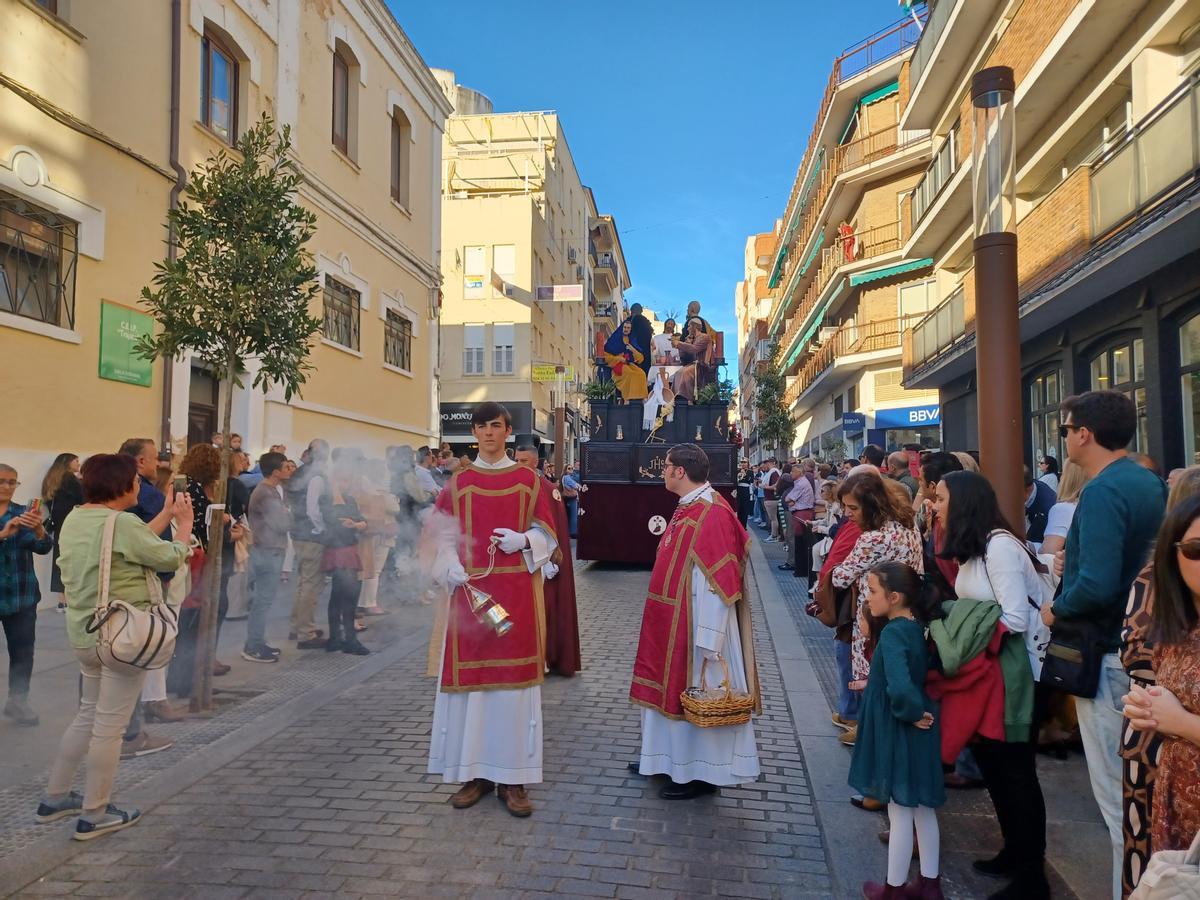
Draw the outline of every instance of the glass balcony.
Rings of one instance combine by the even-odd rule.
[[[965,288],[961,284],[943,302],[917,323],[912,332],[912,364],[914,368],[935,357],[965,334]]]
[[[1200,80],[1195,75],[1170,95],[1134,127],[1123,144],[1106,154],[1092,166],[1090,189],[1092,239],[1100,239],[1131,218],[1141,214],[1186,182],[1195,180],[1200,159],[1197,106],[1200,102]]]
[[[930,59],[949,18],[952,12],[961,0],[937,0],[927,12],[926,22],[910,61],[910,83],[916,85]]]

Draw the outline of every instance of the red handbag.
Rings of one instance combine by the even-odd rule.
[[[206,556],[203,548],[195,546],[188,561],[191,583],[188,593],[181,605],[182,609],[193,609],[200,608],[203,604],[203,572]]]

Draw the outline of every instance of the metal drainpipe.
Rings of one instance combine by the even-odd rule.
[[[179,163],[180,129],[181,60],[182,28],[182,0],[171,0],[171,92],[169,148],[170,166],[177,178],[170,191],[169,207],[172,211],[177,208],[186,183],[187,173]],[[173,359],[163,358],[163,394],[161,416],[161,448],[168,449],[171,445],[171,413],[173,386]],[[175,261],[177,250],[172,229],[168,236],[168,260]]]

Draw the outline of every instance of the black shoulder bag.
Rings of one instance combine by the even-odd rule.
[[[1085,699],[1093,699],[1097,694],[1104,654],[1104,633],[1100,624],[1088,619],[1056,620],[1052,628],[1039,682],[1045,685]],[[1063,584],[1060,580],[1055,599],[1061,594]]]

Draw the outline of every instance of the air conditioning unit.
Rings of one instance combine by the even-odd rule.
[[[568,248],[568,262],[575,263],[577,259],[577,250],[574,248]]]
[[[582,279],[584,274],[584,270],[582,265],[577,265],[575,277],[578,279]],[[573,257],[573,251],[572,254]]]
[[[819,329],[817,341],[820,344],[824,344],[833,338],[837,331],[837,326],[827,326]]]

